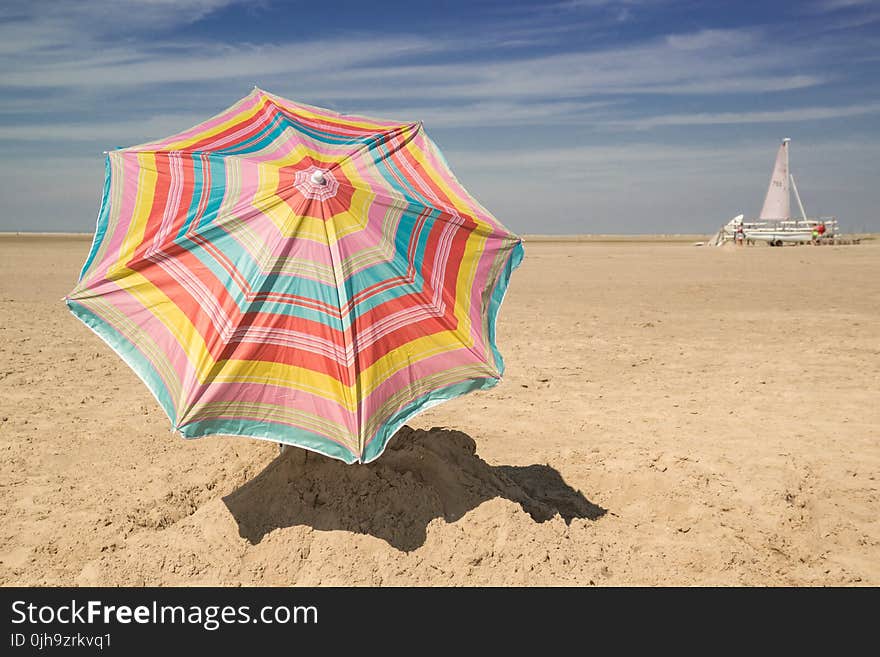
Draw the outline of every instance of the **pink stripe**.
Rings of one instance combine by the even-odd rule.
[[[301,390],[264,384],[244,383],[221,383],[213,382],[206,388],[198,385],[192,389],[190,397],[200,399],[193,410],[185,412],[187,418],[185,425],[202,419],[214,419],[215,415],[200,418],[199,409],[209,402],[228,401],[240,401],[273,404],[282,407],[299,409],[343,426],[353,436],[357,435],[357,424],[355,415],[336,402]]]
[[[160,148],[179,141],[188,140],[193,139],[211,130],[232,119],[238,115],[246,112],[254,107],[259,103],[261,99],[259,95],[254,93],[212,119],[199,124],[187,130],[167,138],[160,141],[152,142],[143,146],[143,150]]]
[[[477,264],[477,271],[469,294],[470,302],[469,314],[471,325],[471,332],[474,342],[474,348],[482,357],[487,358],[486,349],[488,342],[488,335],[483,335],[483,321],[482,296],[481,292],[487,284],[492,262],[503,245],[502,240],[490,237],[485,244],[484,250]]]
[[[121,247],[131,225],[137,193],[138,176],[140,169],[136,156],[118,152],[111,152],[109,157],[122,165],[122,177],[114,176],[112,183],[114,187],[121,185],[121,203],[116,207],[111,206],[110,211],[114,217],[118,217],[118,222],[105,251],[104,260],[93,271],[90,281],[98,281],[105,277],[111,265],[119,259]]]

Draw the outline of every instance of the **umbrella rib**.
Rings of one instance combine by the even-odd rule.
[[[462,216],[474,220],[473,215],[464,214],[460,215],[447,207],[442,208],[414,199],[410,199],[402,195],[396,195],[389,190],[378,191],[372,188],[355,184],[346,178],[341,179],[337,178],[337,182],[340,187],[345,187],[370,195],[384,203],[388,207],[393,207],[404,210],[415,208],[420,211],[431,210],[440,213],[435,219],[449,223],[455,223],[452,217]],[[498,239],[505,243],[518,243],[522,241],[518,236],[508,232],[502,232],[492,228],[490,223],[484,221],[480,222],[474,221],[473,232],[484,237]],[[295,188],[295,182],[270,192],[272,196],[280,196],[285,192]]]
[[[230,340],[221,347],[219,355],[210,366],[209,370],[203,378],[208,381],[214,377],[221,371],[224,361],[233,354],[239,344]],[[178,428],[192,420],[196,407],[207,390],[207,385],[202,385],[198,394],[189,399],[185,406],[181,405],[182,409],[178,421]],[[285,220],[285,224],[292,218],[302,217],[310,201],[306,197],[297,208],[289,207],[288,216]],[[241,319],[250,312],[256,302],[250,299],[240,314],[233,333],[241,326]],[[271,280],[271,275],[267,275],[253,291],[253,296],[259,299],[260,293],[267,282]],[[287,226],[284,231],[279,231],[278,241],[266,248],[269,253],[274,252],[276,246],[283,242]],[[282,198],[279,203],[285,202]]]
[[[422,300],[423,304],[438,311],[440,310],[431,294],[426,293],[423,288],[427,288],[428,292],[437,292],[442,298],[443,302],[454,308],[459,305],[456,298],[442,285],[438,289],[434,287],[428,277],[422,276],[423,286],[419,287],[415,285],[415,272],[401,270],[397,265],[395,260],[392,258],[383,263],[411,287],[411,294]],[[463,332],[460,326],[454,325],[449,321],[445,312],[436,315],[437,321],[453,334],[457,336],[462,346],[468,349],[479,361],[489,365],[484,356],[477,352],[472,344],[468,344],[470,336]],[[353,344],[357,345],[356,325],[354,321],[354,313],[356,305],[345,300],[349,303],[345,307],[350,315],[350,322]],[[424,206],[413,204],[414,207],[419,209],[416,216],[421,216],[433,209]],[[453,225],[455,229],[463,229],[462,225],[446,218],[445,222]],[[498,378],[498,372],[492,372],[491,376]],[[340,273],[344,278],[344,272]]]
[[[449,223],[457,223],[451,218],[463,216],[446,208],[442,208],[414,199],[409,199],[402,195],[396,196],[389,190],[377,191],[371,188],[354,184],[349,181],[339,181],[340,186],[346,186],[373,196],[390,207],[406,210],[414,207],[421,211],[432,210],[441,213],[434,219]],[[488,227],[488,222],[474,222],[473,233],[489,238],[493,237],[506,242],[517,242],[522,241],[519,237],[509,233],[503,233]],[[472,215],[465,214],[464,217],[474,219]]]
[[[339,167],[346,162],[353,159],[362,154],[370,151],[386,143],[398,135],[404,134],[409,130],[409,134],[380,159],[384,159],[402,148],[412,141],[424,128],[421,121],[398,125],[380,132],[375,133],[371,138],[366,141],[361,143],[352,151],[344,156],[330,167],[331,171]]]
[[[357,456],[359,463],[362,457],[363,447],[360,395],[360,386],[358,366],[358,355],[356,350],[355,327],[353,309],[349,307],[349,301],[345,286],[345,279],[339,247],[339,243],[334,224],[331,218],[326,216],[324,203],[320,203],[324,229],[336,286],[338,308],[341,314],[345,309],[349,316],[347,329],[340,314],[340,329],[345,351],[347,365],[352,386],[343,385],[343,390],[353,389],[353,398],[349,398],[347,407],[354,409],[356,429],[357,451]]]

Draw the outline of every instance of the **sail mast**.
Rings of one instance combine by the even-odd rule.
[[[800,197],[798,191],[793,174],[790,174],[791,185],[794,192],[797,203],[801,214],[801,218],[806,222],[807,217]]]

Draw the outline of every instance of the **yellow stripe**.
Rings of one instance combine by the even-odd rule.
[[[476,275],[479,255],[483,250],[488,239],[483,233],[489,233],[493,230],[491,226],[474,215],[472,207],[461,199],[448,185],[436,169],[432,166],[424,152],[412,141],[406,147],[416,161],[421,165],[422,172],[429,176],[436,185],[441,188],[459,212],[471,216],[478,226],[488,229],[483,231],[473,231],[468,237],[461,265],[463,270],[459,273],[456,292],[456,303],[455,314],[459,321],[459,326],[463,334],[468,336],[469,347],[473,344],[471,323],[468,308],[463,308],[459,300],[470,300],[471,292]]]
[[[331,375],[298,366],[275,362],[231,359],[219,363],[220,367],[215,369],[216,362],[210,355],[206,343],[191,321],[169,297],[138,272],[127,270],[116,283],[152,312],[182,347],[199,383],[205,385],[209,373],[214,370],[211,380],[224,383],[242,382],[280,386],[304,391],[332,401],[353,413],[356,409],[356,386],[346,386]],[[428,357],[462,348],[461,336],[455,331],[445,331],[416,339],[389,352],[359,374],[361,394],[364,398],[396,372]]]
[[[116,283],[144,305],[167,329],[182,348],[200,384],[207,383],[207,376],[217,363],[210,354],[204,339],[188,317],[168,296],[140,273],[125,268],[123,276]],[[331,376],[301,367],[265,361],[226,360],[211,379],[222,382],[241,382],[261,383],[298,388],[337,402],[353,412],[350,404],[345,404],[346,392],[354,389],[344,385]]]
[[[108,268],[108,277],[112,277],[123,269],[138,246],[142,243],[148,220],[153,204],[156,184],[158,176],[155,161],[155,155],[151,153],[137,153],[138,167],[138,173],[137,192],[132,216],[119,252],[116,262]]]
[[[364,228],[364,224],[345,210],[327,219],[319,216],[297,214],[289,202],[290,194],[288,190],[283,197],[277,194],[280,176],[280,168],[295,165],[307,157],[322,161],[333,160],[301,143],[296,148],[278,159],[259,163],[259,183],[251,205],[264,214],[273,222],[283,237],[295,237],[299,239],[306,239],[323,244],[335,244],[340,238]],[[352,207],[368,208],[372,194],[360,189],[354,189]],[[325,221],[333,221],[337,230],[329,238],[324,228]]]
[[[354,402],[355,386],[346,386],[330,375],[297,366],[270,361],[262,361],[230,359],[222,363],[219,371],[215,370],[213,381],[228,383],[241,382],[272,385],[305,391],[335,402],[352,412],[356,409]],[[435,335],[422,337],[392,350],[360,373],[361,391],[365,398],[391,375],[427,357],[462,348],[457,335],[451,331],[445,331]],[[210,370],[213,364],[209,356],[199,375],[199,383],[205,383],[204,375]]]
[[[231,127],[249,120],[264,108],[268,101],[264,96],[255,106],[248,110],[239,113],[215,127],[199,133],[191,138],[177,141],[162,146],[162,151],[171,150],[185,150],[197,142],[207,138],[212,137],[227,130]]]
[[[191,368],[196,369],[197,357],[203,353],[207,353],[207,347],[201,335],[196,329],[189,318],[162,290],[156,287],[153,283],[138,272],[124,268],[123,276],[116,280],[116,284],[134,297],[158,319],[163,323],[187,355]]]
[[[490,233],[492,230],[492,226],[481,220],[478,216],[474,216],[473,209],[469,203],[450,188],[442,176],[432,164],[424,151],[412,140],[406,146],[406,148],[417,162],[421,165],[422,173],[427,174],[431,179],[444,193],[452,202],[454,206],[461,214],[465,214],[473,217],[474,221],[481,227],[487,228]]]
[[[359,128],[367,130],[373,130],[382,132],[396,128],[398,124],[379,123],[375,122],[367,117],[360,117],[361,121],[354,120],[352,117],[345,117],[318,112],[322,108],[314,108],[315,112],[307,106],[302,104],[292,105],[287,104],[282,98],[275,96],[270,96],[271,100],[277,105],[297,114],[311,118],[320,120],[342,126],[347,126]]]

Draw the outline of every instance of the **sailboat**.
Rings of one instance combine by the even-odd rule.
[[[781,246],[785,243],[802,243],[814,241],[814,231],[822,233],[822,239],[834,237],[838,229],[838,223],[835,217],[808,218],[798,191],[794,176],[790,173],[789,162],[789,150],[790,138],[784,138],[779,148],[759,218],[748,220],[741,214],[735,217],[719,231],[713,241],[717,245],[734,238],[740,225],[746,241],[763,241],[773,246]],[[793,191],[800,214],[797,218],[791,216],[791,195]]]

